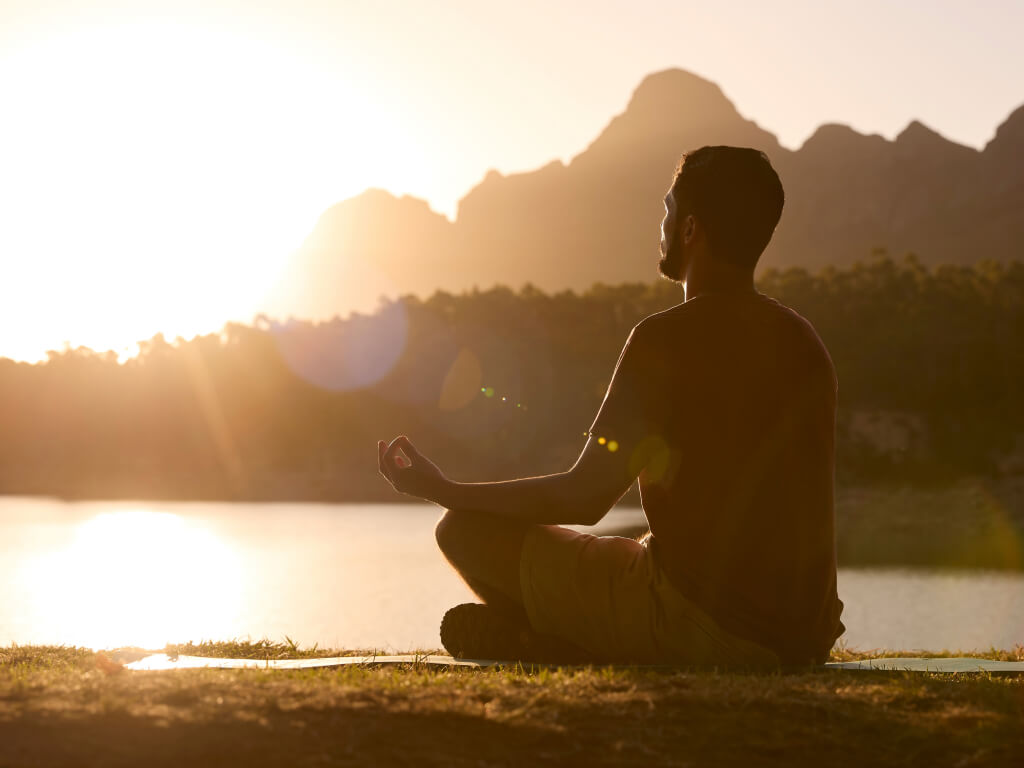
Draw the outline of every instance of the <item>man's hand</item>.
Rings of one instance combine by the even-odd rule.
[[[408,437],[403,435],[396,438],[389,444],[378,440],[379,472],[392,486],[398,492],[436,502],[441,492],[450,482],[437,466],[419,452],[412,444]]]

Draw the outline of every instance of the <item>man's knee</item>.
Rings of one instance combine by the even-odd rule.
[[[449,559],[455,559],[465,545],[466,535],[466,513],[455,510],[446,510],[442,515],[435,528],[435,538],[440,549]]]

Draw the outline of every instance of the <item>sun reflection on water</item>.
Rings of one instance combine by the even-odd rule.
[[[97,648],[128,646],[159,648],[172,641],[231,636],[241,595],[240,561],[232,547],[209,529],[180,515],[146,510],[127,510],[99,514],[77,525],[68,545],[27,562],[21,583],[29,592],[37,630],[49,630],[65,644]]]

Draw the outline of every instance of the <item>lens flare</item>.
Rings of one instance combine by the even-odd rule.
[[[479,387],[482,374],[480,362],[476,355],[468,348],[463,348],[455,359],[443,381],[438,406],[442,411],[456,411],[468,405],[475,396],[478,388],[482,392],[486,393],[486,388]]]
[[[392,370],[404,351],[407,339],[408,321],[404,304],[399,301],[382,305],[375,314],[369,316],[353,315],[344,321],[338,320],[317,324],[292,320],[282,323],[271,323],[271,331],[282,358],[293,372],[312,384],[331,391],[348,391],[368,387],[382,379]]]

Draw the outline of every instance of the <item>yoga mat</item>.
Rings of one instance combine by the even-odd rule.
[[[934,672],[942,673],[985,672],[1003,674],[1011,673],[1024,674],[1024,662],[1012,662],[963,657],[943,658],[896,657],[890,658],[869,659],[858,661],[829,663],[824,666],[832,669]]]
[[[423,664],[435,666],[473,668],[506,667],[539,667],[555,665],[520,664],[514,661],[459,659],[438,655],[392,655],[289,659],[236,659],[188,656],[171,657],[166,654],[154,654],[124,665],[126,669],[136,671],[151,671],[206,668],[221,669],[306,669],[353,665],[378,665]],[[947,673],[984,672],[998,674],[1024,674],[1024,662],[1010,662],[971,658],[884,658],[847,662],[834,662],[824,665],[826,669],[860,671],[903,671]]]

